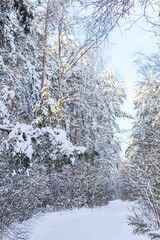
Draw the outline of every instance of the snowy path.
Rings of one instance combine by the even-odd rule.
[[[45,215],[39,220],[35,224],[33,228],[30,240],[148,240],[148,238],[144,236],[133,235],[131,227],[127,225],[127,216],[128,212],[126,203],[118,200],[112,202],[106,207],[91,209],[83,209],[79,210],[69,211],[58,213],[50,213]]]

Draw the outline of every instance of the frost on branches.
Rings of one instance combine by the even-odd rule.
[[[127,162],[124,171],[124,178],[123,183],[124,195],[128,197],[129,199],[137,201],[137,206],[132,213],[134,213],[132,217],[130,217],[130,224],[134,226],[137,233],[141,232],[148,232],[151,236],[155,230],[155,233],[160,227],[160,181],[160,166],[159,162],[160,156],[159,148],[160,144],[160,120],[159,116],[160,90],[160,80],[151,74],[148,74],[139,84],[136,90],[136,98],[134,102],[137,112],[134,125],[133,132],[130,139],[131,144],[128,148],[127,153]]]
[[[8,138],[5,142],[7,152],[12,160],[11,168],[12,166],[13,170],[17,172],[22,171],[22,169],[26,171],[32,163],[33,159],[35,160],[36,156],[41,154],[41,158],[49,158],[54,166],[54,160],[55,162],[58,158],[60,162],[62,158],[65,159],[66,163],[74,164],[76,154],[77,155],[82,155],[85,151],[85,147],[76,147],[67,139],[66,132],[60,129],[53,129],[49,127],[39,128],[34,128],[30,125],[17,123],[9,134]]]

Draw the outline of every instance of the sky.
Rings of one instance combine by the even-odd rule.
[[[107,54],[109,57],[109,65],[114,67],[116,71],[117,71],[121,78],[125,80],[127,97],[127,101],[126,101],[123,109],[134,116],[135,114],[133,103],[134,95],[134,89],[138,80],[140,80],[140,76],[137,71],[138,71],[138,67],[135,62],[137,58],[136,53],[140,51],[146,54],[150,55],[158,50],[156,43],[155,37],[153,33],[148,31],[144,31],[144,29],[149,29],[150,27],[144,19],[142,19],[137,22],[128,30],[124,26],[121,30],[117,28],[111,35],[109,42],[111,42],[107,46]],[[129,120],[120,121],[121,128],[131,130],[133,121]],[[128,136],[130,135],[131,131],[121,136],[123,151],[124,153],[126,146],[127,148]]]
[[[138,78],[140,77],[137,72],[138,71],[138,67],[135,62],[137,58],[136,53],[138,52],[142,52],[149,55],[153,53],[157,50],[157,47],[154,35],[153,33],[144,31],[141,27],[142,26],[147,28],[147,23],[146,25],[143,21],[139,21],[138,23],[133,26],[130,30],[122,30],[122,32],[121,33],[118,29],[112,34],[110,42],[111,42],[109,49],[110,62],[115,68],[123,79],[125,79],[126,85],[126,89],[128,98],[128,102],[126,105],[127,110],[131,113],[133,113],[132,99],[134,95],[134,93],[133,89],[136,85],[136,82],[141,79]]]

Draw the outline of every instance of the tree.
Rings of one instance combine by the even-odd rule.
[[[100,30],[102,34],[106,37],[108,37],[108,35],[112,30],[114,28],[119,24],[120,19],[124,18],[128,15],[132,15],[132,11],[138,7],[143,7],[143,12],[145,17],[147,6],[152,5],[153,1],[147,0],[141,0],[137,2],[138,1],[132,0],[119,1],[107,0],[86,0],[88,1],[84,1],[85,10],[90,9],[89,13],[88,14],[89,25],[88,26],[93,29],[96,29],[96,31]]]
[[[159,145],[160,137],[159,129],[160,131],[159,124],[159,104],[160,84],[159,79],[157,79],[152,75],[148,73],[148,76],[141,81],[139,86],[137,89],[137,94],[135,104],[137,111],[136,118],[133,130],[133,134],[131,136],[131,143],[127,151],[127,163],[129,171],[124,175],[128,175],[127,179],[128,183],[124,185],[126,189],[127,187],[130,191],[128,194],[130,199],[139,200],[140,212],[135,214],[131,219],[131,223],[135,226],[137,232],[144,231],[150,231],[150,224],[152,224],[155,228],[160,226],[160,214],[159,210],[160,194],[159,190],[160,188],[160,180],[159,175],[160,171],[159,158],[160,160]]]
[[[38,39],[41,39],[41,37],[37,30],[36,24],[32,24],[34,19],[36,22],[35,15],[36,11],[34,7],[30,2],[26,1],[25,4],[23,0],[19,1],[2,1],[0,4],[2,10],[1,13],[1,47],[1,53],[2,59],[1,63],[4,62],[0,67],[4,70],[1,72],[2,76],[2,85],[9,90],[14,92],[14,97],[11,99],[7,99],[11,102],[8,105],[8,110],[12,113],[12,117],[17,120],[22,121],[28,122],[32,120],[33,116],[32,110],[34,105],[37,100],[39,93],[37,89],[36,84],[38,84],[40,73],[39,75],[40,58],[39,50],[41,49],[35,45],[35,38],[39,43]]]
[[[5,229],[13,228],[15,220],[20,222],[29,218],[36,213],[50,207],[54,210],[86,206],[104,205],[113,195],[113,183],[113,172],[119,159],[120,146],[116,138],[115,131],[120,131],[115,119],[125,116],[121,108],[125,96],[123,84],[118,81],[113,69],[105,69],[97,74],[92,60],[91,49],[98,44],[102,31],[98,36],[94,31],[87,34],[81,39],[77,40],[77,36],[84,27],[80,22],[76,27],[72,14],[75,1],[32,1],[16,0],[14,1],[2,1],[0,5],[3,9],[1,16],[1,32],[2,56],[0,60],[0,65],[2,77],[0,96],[0,131],[0,156],[2,160],[0,164],[0,187],[2,195],[1,202],[2,231],[6,233]],[[86,146],[86,152],[84,147],[78,147],[79,145]],[[79,25],[78,33],[75,32]]]

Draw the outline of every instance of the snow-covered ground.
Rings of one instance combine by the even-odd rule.
[[[150,240],[146,237],[141,235],[133,235],[132,231],[132,227],[128,226],[127,221],[128,208],[128,204],[119,200],[115,200],[105,207],[90,209],[83,209],[70,211],[66,211],[53,213],[47,213],[42,216],[33,224],[33,228],[31,232],[31,236],[30,240]]]

